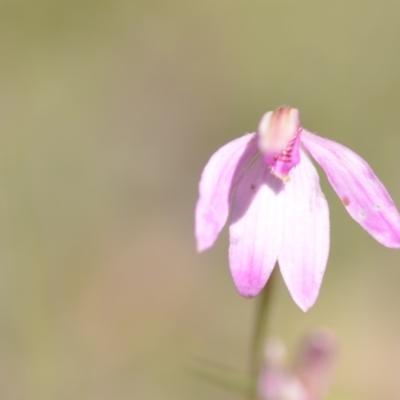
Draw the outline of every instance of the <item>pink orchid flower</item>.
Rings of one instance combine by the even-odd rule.
[[[199,186],[199,198],[196,206],[195,227],[198,252],[212,247],[230,214],[229,229],[230,238],[229,257],[230,269],[235,284],[240,294],[248,298],[256,296],[265,285],[277,261],[284,280],[293,299],[304,312],[315,303],[318,296],[328,258],[329,246],[329,211],[327,202],[321,190],[317,172],[310,158],[310,154],[326,173],[329,181],[351,216],[380,243],[391,248],[400,248],[400,217],[393,200],[365,160],[344,146],[309,132],[300,126],[298,109],[283,107],[263,115],[257,132],[238,138],[221,147],[210,159],[203,171]]]

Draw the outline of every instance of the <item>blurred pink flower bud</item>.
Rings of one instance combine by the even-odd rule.
[[[306,336],[301,346],[295,369],[295,373],[301,380],[307,389],[309,395],[308,400],[319,400],[324,399],[327,394],[332,379],[337,356],[338,348],[337,342],[335,337],[329,330],[317,330]]]
[[[258,383],[258,396],[260,400],[324,400],[328,392],[329,386],[331,382],[337,353],[337,345],[333,334],[325,330],[318,330],[307,335],[300,347],[299,355],[293,368],[288,367],[285,362],[285,348],[282,342],[276,338],[272,338],[268,339],[265,350],[265,356],[263,365],[260,372]]]

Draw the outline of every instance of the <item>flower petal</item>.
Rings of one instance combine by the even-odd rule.
[[[307,149],[324,170],[332,186],[342,201],[350,215],[379,242],[387,247],[400,248],[400,216],[393,201],[384,186],[376,176],[366,161],[349,149],[342,145],[303,130],[302,135],[302,142]]]
[[[199,198],[197,202],[195,213],[195,232],[198,251],[206,250],[212,246],[225,223],[228,217],[230,201],[230,196],[232,188],[239,179],[244,169],[258,151],[255,138],[255,134],[249,134],[232,141],[220,148],[217,152],[213,154],[203,171],[199,185]]]
[[[260,155],[252,164],[237,186],[233,195],[231,213],[229,257],[231,273],[235,284],[240,294],[246,297],[254,297],[262,290],[274,267],[278,256],[282,235],[282,206],[281,191],[283,183],[269,172]]]
[[[307,311],[314,303],[318,296],[328,257],[329,249],[329,211],[326,199],[320,188],[318,174],[307,153],[302,149],[300,163],[291,172],[291,180],[285,186],[284,192],[283,237],[281,248],[278,260],[283,278],[294,301],[303,311]]]

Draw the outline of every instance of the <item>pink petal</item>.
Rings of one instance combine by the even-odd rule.
[[[212,246],[225,223],[227,219],[229,211],[231,189],[241,177],[243,170],[249,163],[258,151],[255,134],[249,134],[232,141],[220,148],[217,152],[213,154],[203,171],[199,185],[199,198],[197,202],[195,213],[195,232],[198,251],[206,250]]]
[[[400,216],[393,201],[384,186],[376,176],[366,161],[349,149],[342,145],[303,130],[302,135],[302,142],[315,159],[319,163],[326,173],[329,181],[340,198],[351,216],[379,242],[387,247],[400,248]]]
[[[327,202],[320,188],[318,174],[307,153],[302,149],[300,164],[291,171],[291,180],[285,186],[284,192],[283,237],[281,248],[278,260],[283,278],[294,301],[303,311],[307,311],[314,303],[318,296],[328,257],[329,249],[329,211]]]
[[[235,284],[240,294],[246,297],[254,297],[262,290],[274,267],[278,256],[282,235],[282,201],[281,197],[282,182],[275,177],[269,172],[260,155],[247,171],[237,186],[233,196],[231,213],[229,257],[231,273]]]

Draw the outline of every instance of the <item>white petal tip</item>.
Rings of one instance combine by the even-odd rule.
[[[206,219],[197,218],[196,222],[195,231],[196,244],[196,248],[198,252],[202,252],[212,247],[215,243],[217,239],[219,232],[218,226]]]
[[[293,299],[297,306],[305,313],[311,309],[316,302],[316,301],[318,297],[318,292],[316,295],[315,293],[309,296],[308,296],[304,294],[300,299],[292,296]]]
[[[198,253],[204,252],[205,251],[209,249],[214,245],[214,241],[207,240],[201,239],[197,239],[196,244],[196,249]]]
[[[314,303],[310,305],[308,304],[297,304],[301,310],[305,313],[312,307]]]

